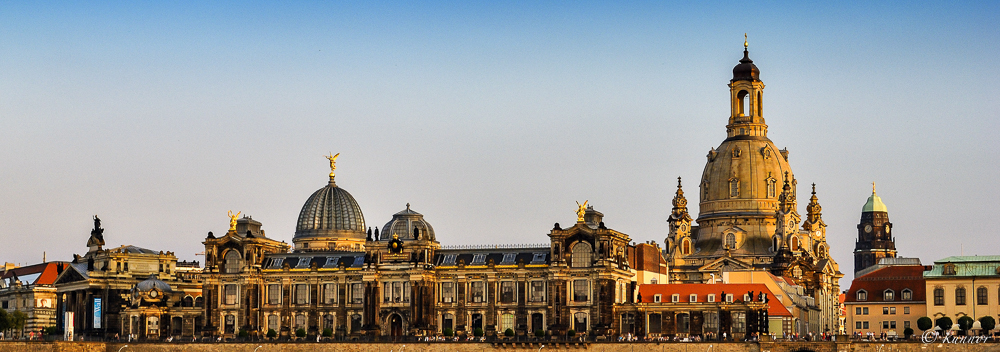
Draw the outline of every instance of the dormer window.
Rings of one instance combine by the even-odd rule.
[[[478,254],[474,254],[473,261],[472,259],[471,265],[481,265],[485,264],[486,254],[480,253]]]
[[[912,299],[912,290],[908,289],[904,289],[901,293],[901,299],[905,301],[913,300]]]
[[[660,303],[662,298],[661,294],[655,294],[654,297],[654,303]]]
[[[943,275],[956,275],[956,271],[955,266],[953,263],[948,263],[943,266]]]
[[[672,294],[671,297],[671,302],[676,303],[680,302],[679,301],[679,294]]]
[[[716,302],[715,301],[715,294],[708,294],[707,297],[707,302],[712,303]]]
[[[894,301],[894,291],[890,289],[884,291],[884,296],[883,300],[886,301]]]
[[[732,303],[734,302],[734,298],[732,294],[726,294],[726,295],[725,299],[727,303]]]
[[[689,297],[689,302],[693,303],[697,302],[697,294],[690,294]]]
[[[860,301],[867,301],[868,297],[867,296],[867,292],[863,290],[859,290],[857,293],[857,300]]]

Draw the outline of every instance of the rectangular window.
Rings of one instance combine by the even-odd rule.
[[[411,284],[409,281],[407,281],[403,283],[403,292],[402,301],[407,303],[410,302]]]
[[[855,325],[856,329],[860,330],[861,328],[862,330],[862,323],[861,321],[857,321]]]
[[[861,307],[856,307],[855,312],[856,310],[855,314],[857,315],[861,315],[862,309]]]
[[[280,331],[279,318],[279,316],[273,314],[268,316],[268,328],[275,331],[275,332]]]
[[[484,282],[480,281],[472,281],[470,289],[470,298],[473,303],[480,303],[484,302],[484,296],[485,286]]]
[[[295,287],[295,304],[300,305],[304,305],[309,304],[309,284],[296,284]]]
[[[866,315],[870,314],[869,313],[869,308],[867,307],[863,307],[863,313],[861,314]]]
[[[514,265],[515,263],[516,253],[505,253],[502,260],[500,264],[503,265]]]
[[[885,315],[888,315],[889,313],[889,307],[883,307],[883,313],[881,314]]]
[[[485,264],[486,254],[474,254],[474,256],[471,265],[483,265]]]
[[[364,287],[362,283],[352,283],[351,286],[351,303],[355,304],[359,304],[364,303]],[[377,299],[377,297],[374,298]]]
[[[714,294],[711,294],[707,295],[707,302],[712,303],[716,302],[715,301],[715,296]]]
[[[910,307],[904,307],[904,314],[910,314]]]
[[[454,283],[450,282],[441,283],[441,298],[442,302],[446,303],[450,303],[454,302]]]
[[[530,286],[531,284],[531,302],[545,302],[545,281],[531,281]]]
[[[893,315],[896,314],[896,307],[890,307],[890,309],[889,314]]]
[[[868,321],[863,321],[863,329],[868,329],[870,328],[869,323]]]
[[[689,302],[693,302],[691,303],[697,302],[697,296],[696,294],[693,294],[689,295]]]
[[[392,297],[391,301],[394,302],[401,302],[402,300],[403,288],[403,283],[401,282],[393,282],[392,285]]]
[[[746,312],[732,312],[732,333],[746,333]]]
[[[896,321],[890,321],[890,329],[896,329],[897,326]]]
[[[909,328],[910,328],[910,321],[904,321],[904,329]]]
[[[500,288],[501,294],[501,303],[515,303],[515,282],[511,281],[503,281]]]
[[[225,294],[225,304],[229,305],[233,305],[237,304],[238,300],[237,293],[237,285],[231,284],[224,286]]]
[[[268,284],[268,304],[277,305],[281,303],[281,284]]]
[[[587,302],[589,299],[589,286],[587,280],[573,280],[573,296],[575,302]]]
[[[964,305],[966,304],[966,300],[965,289],[963,288],[960,288],[956,289],[956,295],[955,299],[956,305]]]
[[[325,283],[324,286],[324,294],[323,298],[324,304],[330,305],[337,303],[337,283]]]
[[[661,294],[655,294],[654,297],[653,302],[656,303],[660,303],[662,299],[662,298]]]
[[[938,288],[934,290],[934,304],[937,305],[944,305],[944,290],[940,288]]]
[[[907,290],[903,290],[905,291],[902,291],[902,295],[901,299],[904,300],[912,300],[912,291]]]
[[[882,324],[882,328],[885,329],[889,329],[889,322],[887,321],[883,321]]]

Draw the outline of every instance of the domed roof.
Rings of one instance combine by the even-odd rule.
[[[161,292],[172,292],[170,285],[163,281],[158,279],[155,274],[151,274],[147,279],[136,284],[134,290],[135,290],[141,293],[147,293],[155,289]]]
[[[364,241],[366,237],[364,218],[360,207],[351,194],[336,185],[332,178],[328,185],[316,191],[310,196],[301,209],[298,219],[294,238],[317,237],[334,237],[358,239]]]
[[[880,197],[876,195],[873,184],[873,193],[868,199],[866,203],[863,207],[862,212],[887,212],[887,207],[882,201]]]
[[[755,81],[759,80],[759,69],[754,65],[752,60],[748,56],[748,52],[745,48],[744,56],[737,65],[733,69],[733,82],[743,80]]]
[[[414,240],[414,228],[418,229],[422,240],[436,240],[435,234],[431,225],[423,219],[423,215],[410,209],[410,205],[408,202],[405,209],[393,215],[392,219],[384,225],[380,233],[379,240],[391,240],[394,233],[398,235],[400,239],[407,240]]]

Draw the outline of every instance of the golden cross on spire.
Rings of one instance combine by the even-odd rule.
[[[747,33],[745,33],[745,37],[744,46],[746,50],[748,47]]]

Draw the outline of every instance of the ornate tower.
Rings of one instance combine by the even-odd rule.
[[[858,225],[858,237],[854,251],[855,263],[855,273],[874,265],[882,258],[895,258],[897,254],[891,231],[892,224],[889,222],[887,208],[875,191],[875,187],[873,183],[873,192],[862,209],[861,219]]]
[[[777,249],[773,247],[773,236],[782,233],[775,226],[790,226],[793,232],[798,223],[786,223],[799,220],[795,208],[796,181],[787,159],[787,150],[779,150],[767,136],[767,126],[763,117],[762,101],[764,85],[760,79],[760,71],[749,57],[746,46],[743,57],[733,69],[733,77],[729,83],[731,112],[726,129],[726,138],[718,147],[709,151],[701,182],[697,237],[697,248],[694,256],[711,260],[725,256],[741,258],[759,269],[767,269]],[[784,177],[789,188],[782,209],[781,188]],[[796,214],[794,219],[776,219],[778,211],[786,215]]]

